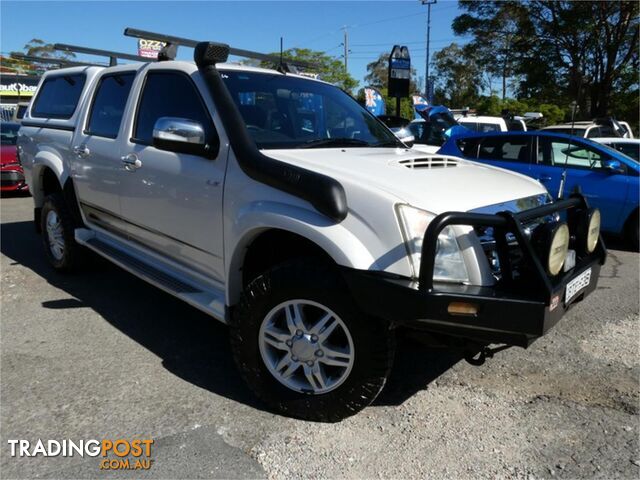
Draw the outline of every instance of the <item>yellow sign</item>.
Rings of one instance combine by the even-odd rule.
[[[37,89],[37,85],[30,85],[17,81],[18,82],[4,83],[0,83],[0,95],[5,96],[17,96],[32,97],[35,93]]]

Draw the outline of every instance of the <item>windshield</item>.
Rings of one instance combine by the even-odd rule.
[[[291,76],[241,71],[223,71],[222,76],[245,122],[247,128],[259,149],[281,149],[347,147],[404,147],[393,134],[378,120],[346,93],[336,87],[323,83]]]
[[[415,139],[414,143],[421,144],[425,144],[435,146],[442,146],[446,140],[445,132],[455,125],[458,125],[454,118],[448,113],[432,113],[424,121],[412,122],[409,127]]]
[[[609,144],[602,144],[606,149],[615,151],[616,153],[625,155],[636,162],[640,162],[640,144],[634,143],[613,143]]]
[[[0,145],[8,145],[12,146],[17,144],[18,132],[20,125],[16,124],[9,124],[3,123],[0,127]]]

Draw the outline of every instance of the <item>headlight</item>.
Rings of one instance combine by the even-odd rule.
[[[562,222],[554,222],[539,226],[533,233],[533,239],[534,243],[542,262],[551,276],[554,276],[560,273],[566,259],[570,240],[570,233],[567,224]]]
[[[397,214],[415,279],[419,275],[421,257],[424,235],[429,224],[436,216],[429,212],[406,205],[397,205]],[[452,227],[447,227],[439,234],[434,269],[434,280],[461,283],[469,283],[469,277],[463,257]]]

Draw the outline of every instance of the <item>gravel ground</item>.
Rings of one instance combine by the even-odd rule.
[[[501,352],[480,367],[473,367],[452,354],[428,349],[402,339],[391,380],[379,400],[359,414],[338,424],[319,424],[283,418],[267,411],[251,395],[238,378],[232,362],[224,326],[109,264],[72,276],[56,275],[46,264],[31,222],[32,206],[30,198],[3,198],[1,239],[0,412],[0,475],[4,478],[132,478],[129,472],[100,472],[95,458],[11,458],[7,439],[69,439],[146,436],[154,439],[154,467],[143,475],[155,478],[413,478],[417,477],[486,478],[640,478],[640,353],[638,253],[612,249],[595,294],[574,308],[548,335],[525,350],[513,348]]]

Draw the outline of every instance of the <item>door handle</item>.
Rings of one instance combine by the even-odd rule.
[[[85,158],[89,156],[90,155],[90,151],[88,147],[84,143],[73,147],[72,150],[78,157]]]
[[[552,177],[547,175],[541,175],[538,180],[541,182],[547,182],[552,180]]]
[[[141,167],[142,167],[142,162],[138,159],[137,154],[131,153],[121,157],[121,160],[124,165],[125,170],[130,171],[134,171]]]

